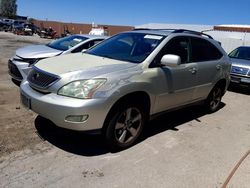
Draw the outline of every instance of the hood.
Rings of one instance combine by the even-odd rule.
[[[250,60],[238,59],[234,58],[230,58],[231,62],[232,62],[232,66],[239,66],[243,67],[250,68]]]
[[[42,70],[59,76],[63,74],[75,72],[80,72],[81,76],[83,73],[85,77],[93,77],[101,75],[110,73],[111,72],[119,71],[133,67],[137,66],[138,64],[131,63],[123,61],[115,60],[103,57],[96,56],[83,53],[75,53],[77,54],[72,54],[54,57],[42,60],[35,64],[35,68],[36,67]]]
[[[22,58],[41,58],[52,57],[60,54],[62,51],[51,48],[45,45],[32,45],[28,46],[21,48],[16,51],[16,55]]]

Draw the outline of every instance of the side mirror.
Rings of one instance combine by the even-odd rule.
[[[166,66],[172,67],[176,67],[181,64],[181,60],[180,56],[169,54],[168,55],[164,55],[161,60],[161,65]]]
[[[81,52],[83,53],[87,51],[87,49],[83,49]]]

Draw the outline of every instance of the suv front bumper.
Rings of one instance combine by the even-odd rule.
[[[250,77],[241,76],[237,75],[231,74],[231,83],[243,85],[250,85]]]
[[[33,111],[45,118],[50,120],[58,126],[63,128],[81,131],[88,131],[100,129],[102,128],[110,106],[106,100],[102,98],[103,99],[77,99],[58,95],[54,93],[43,94],[32,89],[27,81],[26,81],[21,84],[20,88],[21,96],[21,100],[23,105]],[[83,117],[83,121],[72,121],[72,117],[74,120],[74,117]],[[70,117],[71,121],[66,119]]]

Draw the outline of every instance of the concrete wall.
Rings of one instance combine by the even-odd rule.
[[[204,32],[210,35],[216,40],[220,42],[221,42],[222,46],[227,53],[231,52],[234,49],[240,46],[250,46],[250,33],[246,32],[241,32],[223,31],[214,31],[216,30],[212,31]]]

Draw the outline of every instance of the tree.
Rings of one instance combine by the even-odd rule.
[[[16,0],[0,0],[0,12],[1,16],[9,18],[14,18],[16,17],[17,7]]]

